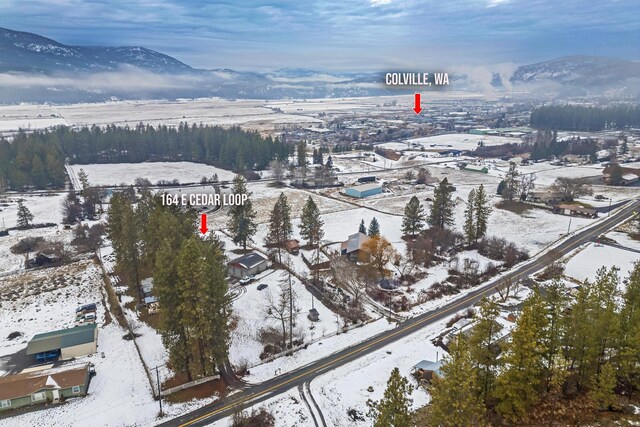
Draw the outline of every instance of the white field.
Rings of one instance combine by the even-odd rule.
[[[614,266],[619,269],[619,277],[622,279],[628,277],[634,266],[634,263],[640,261],[640,254],[636,252],[631,251],[608,246],[597,246],[593,243],[590,243],[576,253],[566,262],[564,275],[580,281],[589,280],[592,282],[596,279],[596,272],[602,267],[610,268]],[[620,291],[624,291],[624,285],[621,279]]]
[[[47,192],[49,193],[25,194],[7,193],[6,197],[0,197],[0,229],[15,227],[17,224],[17,216],[18,200],[22,199],[24,206],[27,207],[34,217],[32,223],[36,224],[41,223],[61,223],[63,218],[62,211],[62,203],[67,194],[65,193]],[[7,204],[9,206],[1,206]]]
[[[184,162],[151,162],[134,164],[126,163],[70,165],[66,166],[69,173],[73,178],[74,186],[78,186],[77,174],[82,168],[87,175],[90,184],[104,186],[125,184],[131,186],[136,178],[146,178],[153,184],[160,180],[170,180],[177,179],[182,183],[199,183],[203,176],[210,178],[217,173],[220,180],[232,180],[236,174],[229,171],[200,163]]]

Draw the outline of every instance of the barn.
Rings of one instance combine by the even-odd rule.
[[[345,189],[345,194],[352,197],[358,198],[362,198],[367,197],[373,195],[382,193],[382,185],[375,183],[370,183],[351,187]]]
[[[96,353],[97,349],[97,333],[96,323],[59,330],[35,335],[28,343],[26,353],[28,355],[35,355],[37,361],[44,361],[57,358],[64,360]]]

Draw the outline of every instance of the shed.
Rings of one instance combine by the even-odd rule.
[[[72,328],[37,334],[29,341],[26,352],[27,355],[35,355],[37,360],[45,360],[51,358],[52,353],[58,354],[60,359],[64,360],[95,353],[97,350],[97,333],[96,323],[73,327]]]
[[[423,379],[427,381],[432,381],[435,376],[442,378],[442,373],[440,369],[442,365],[442,361],[437,361],[437,362],[426,360],[422,360],[412,367],[412,373],[418,377],[419,379]]]
[[[308,319],[310,320],[316,322],[314,321],[319,321],[319,313],[316,308],[312,308],[309,310]]]
[[[367,197],[373,195],[382,193],[382,185],[375,183],[367,183],[369,184],[364,184],[351,187],[345,189],[345,194],[352,197],[358,198],[362,198]]]
[[[0,377],[0,412],[25,406],[48,403],[58,403],[67,398],[86,395],[91,376],[89,363],[65,366],[57,368],[38,370]]]
[[[228,264],[231,276],[238,278],[242,278],[260,273],[268,268],[268,259],[259,253],[257,252],[251,252],[233,260]]]
[[[473,172],[477,172],[487,174],[488,172],[488,168],[485,166],[470,164],[468,164],[464,169],[464,170]]]

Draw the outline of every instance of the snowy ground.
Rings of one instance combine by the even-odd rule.
[[[3,196],[0,196],[0,229],[15,227],[17,224],[17,215],[18,201],[22,200],[25,207],[27,207],[34,217],[32,223],[36,224],[41,223],[61,223],[63,218],[62,211],[62,203],[67,193],[46,192],[35,194],[25,194],[7,193]]]
[[[75,318],[75,310],[78,305],[102,301],[100,290],[102,280],[100,268],[90,261],[80,261],[66,266],[26,272],[0,279],[0,292],[2,304],[0,306],[0,355],[4,356],[26,348],[27,343],[35,334],[74,326]],[[20,338],[9,341],[6,336],[15,331],[22,333]],[[104,319],[104,310],[102,305],[98,304],[97,319]]]
[[[73,182],[77,184],[77,174],[81,168],[87,173],[90,184],[102,186],[126,184],[131,186],[136,178],[146,178],[154,185],[160,180],[166,180],[171,181],[176,178],[180,183],[190,183],[199,182],[203,176],[210,178],[216,173],[221,181],[232,180],[235,174],[229,171],[205,164],[189,162],[151,162],[149,163],[137,163],[133,164],[127,163],[99,164],[68,165],[67,170],[73,178]]]
[[[11,252],[10,248],[22,239],[26,237],[42,237],[47,241],[58,241],[69,242],[72,238],[72,230],[64,230],[59,226],[52,227],[42,228],[30,230],[14,230],[10,231],[8,236],[0,236],[0,276],[24,268],[25,259],[24,255],[16,255]]]
[[[597,270],[604,266],[608,268],[614,266],[620,269],[619,274],[620,279],[628,277],[630,272],[633,268],[634,263],[640,261],[640,253],[608,246],[597,246],[593,243],[589,243],[586,247],[579,251],[567,261],[564,275],[580,281],[588,280],[594,281]],[[621,283],[621,292],[625,286]]]
[[[232,335],[232,340],[230,348],[230,359],[232,363],[237,364],[243,362],[252,366],[260,363],[259,357],[263,347],[259,339],[259,331],[269,326],[276,328],[280,327],[276,320],[268,318],[267,311],[269,306],[268,299],[270,295],[277,302],[281,281],[286,277],[282,270],[268,270],[261,274],[251,283],[241,288],[240,297],[233,302],[233,314],[238,317],[238,325]],[[316,299],[313,304],[318,311],[320,320],[312,323],[307,317],[308,312],[312,305],[312,296],[297,278],[292,277],[293,287],[296,298],[296,305],[298,312],[296,319],[296,328],[304,337],[305,343],[336,331],[336,319],[332,312]],[[267,284],[268,288],[261,290],[257,289],[258,284]]]

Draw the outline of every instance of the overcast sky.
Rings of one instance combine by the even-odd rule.
[[[187,1],[157,0],[0,0],[0,27],[32,32],[72,45],[139,45],[166,53],[196,68],[229,68],[258,71],[288,67],[298,67],[322,70],[352,70],[373,71],[410,69],[430,71],[437,67],[506,63],[525,64],[573,54],[600,55],[640,60],[640,0],[603,1],[595,0],[445,0],[439,1],[361,0],[236,1],[216,2],[195,0]]]

